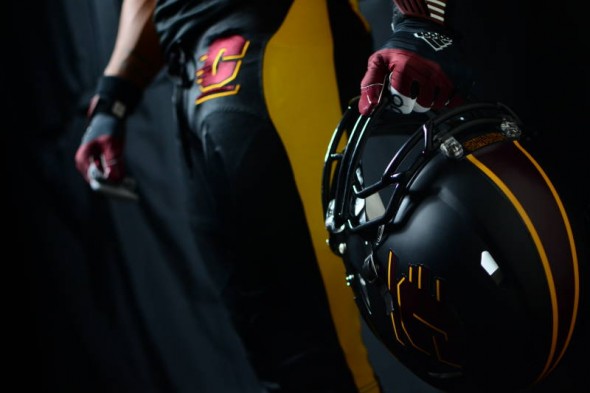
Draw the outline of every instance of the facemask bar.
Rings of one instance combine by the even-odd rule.
[[[501,131],[507,140],[520,138],[520,121],[513,111],[501,103],[472,103],[437,114],[431,114],[429,119],[420,118],[422,124],[416,123],[416,130],[396,153],[377,182],[366,186],[354,182],[366,142],[372,133],[381,133],[394,132],[398,126],[395,122],[386,123],[386,128],[376,124],[383,113],[388,110],[388,103],[384,102],[377,108],[372,116],[363,116],[358,113],[356,99],[350,105],[334,133],[325,158],[322,188],[322,195],[327,228],[331,235],[341,233],[346,230],[372,237],[376,236],[376,232],[380,226],[392,223],[412,181],[424,165],[433,157],[440,152],[449,158],[458,159],[464,157],[464,149],[460,141],[464,135],[475,129],[496,129]],[[361,222],[350,213],[351,199],[356,198],[365,199],[389,187],[394,187],[383,215]],[[400,169],[412,154],[416,155],[417,148],[420,152],[406,169]],[[346,133],[349,139],[343,151],[336,152]],[[398,115],[400,120],[404,119],[406,128],[408,115]]]

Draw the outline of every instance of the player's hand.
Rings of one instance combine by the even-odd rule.
[[[124,152],[126,128],[126,118],[133,110],[140,98],[141,91],[126,80],[117,77],[105,76],[99,82],[97,94],[93,98],[88,111],[89,123],[80,144],[75,156],[76,167],[85,180],[90,183],[94,180],[115,184],[123,181],[125,177]]]
[[[75,156],[76,166],[78,170],[87,182],[98,176],[104,180],[113,183],[121,182],[125,176],[125,169],[123,155],[125,140],[125,121],[111,114],[105,113],[97,113],[91,119],[82,139]]]
[[[361,114],[370,115],[386,94],[391,94],[391,102],[402,113],[425,112],[431,109],[437,110],[446,106],[451,107],[461,104],[465,99],[471,84],[471,73],[463,61],[458,42],[442,27],[430,22],[411,18],[407,18],[397,23],[392,36],[381,49],[370,56],[366,73],[361,82],[361,92],[358,107]]]

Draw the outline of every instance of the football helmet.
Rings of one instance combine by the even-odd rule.
[[[416,375],[437,388],[448,390],[473,384],[504,392],[537,384],[554,370],[568,347],[576,322],[580,292],[578,257],[569,219],[557,191],[541,166],[522,145],[524,125],[511,109],[500,103],[474,102],[434,114],[401,115],[386,101],[370,116],[360,115],[353,99],[333,134],[325,158],[322,185],[322,199],[329,246],[344,262],[346,277],[361,314],[374,334],[397,359]]]

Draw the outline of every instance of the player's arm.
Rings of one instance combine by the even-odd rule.
[[[391,94],[392,102],[401,113],[420,112],[457,105],[463,101],[465,93],[470,85],[470,73],[462,59],[458,36],[447,24],[447,8],[453,0],[393,0],[392,34],[389,40],[369,58],[366,73],[361,83],[361,95],[359,103],[359,112],[369,116],[386,94]]]
[[[112,54],[102,76],[98,82],[96,93],[91,102],[88,112],[89,123],[75,157],[76,167],[83,177],[92,184],[92,180],[113,183],[120,183],[126,177],[123,156],[125,140],[125,119],[131,114],[141,98],[144,89],[161,69],[164,63],[163,57],[153,20],[153,16],[156,0],[125,0],[122,5],[116,41]]]
[[[447,4],[453,0],[393,0],[394,9],[393,10],[393,22],[399,21],[404,17],[411,17],[426,20],[443,26],[447,25],[446,21],[447,9]]]
[[[156,0],[125,0],[122,6],[116,42],[109,62],[104,72],[106,76],[115,76],[124,78],[140,88],[147,86],[162,68],[164,61],[153,19]]]

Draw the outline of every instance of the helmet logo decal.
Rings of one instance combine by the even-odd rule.
[[[407,273],[398,280],[395,276],[396,266],[395,268],[396,258],[394,254],[390,249],[388,257],[388,287],[391,292],[396,294],[397,303],[390,315],[396,338],[401,345],[409,345],[429,356],[435,357],[438,361],[454,368],[461,368],[460,361],[460,336],[458,330],[458,322],[444,302],[444,281],[438,277],[431,280],[429,269],[421,265],[409,265]]]
[[[201,93],[197,98],[195,102],[196,105],[208,100],[219,97],[238,94],[241,85],[234,83],[241,68],[243,59],[251,42],[238,35],[233,36],[216,39],[208,48],[208,52],[200,57],[199,61],[205,63],[196,72],[196,82],[200,87]]]

